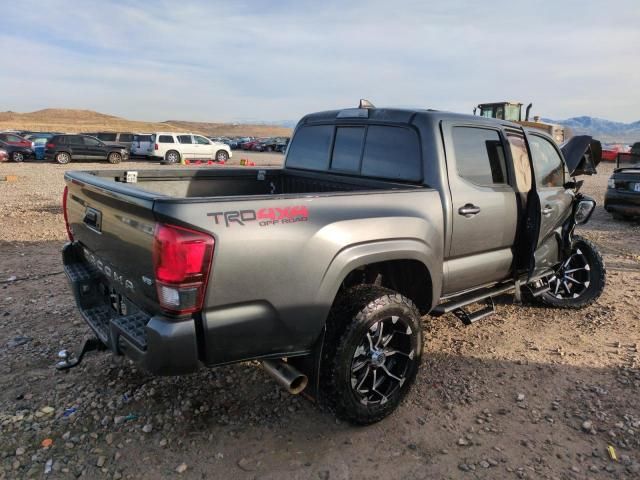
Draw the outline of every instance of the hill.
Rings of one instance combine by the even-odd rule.
[[[210,136],[286,136],[292,134],[290,129],[277,126],[267,125],[237,124],[178,121],[174,120],[162,122],[150,122],[130,120],[89,110],[69,109],[45,109],[26,113],[10,112],[0,112],[0,130],[18,130],[76,132],[116,131],[135,132],[172,131],[185,132],[189,131]]]
[[[591,135],[604,143],[631,143],[640,141],[640,121],[629,123],[625,123],[587,116],[571,117],[565,120],[558,120],[544,119],[545,122],[557,123],[571,128],[574,134],[584,134]]]

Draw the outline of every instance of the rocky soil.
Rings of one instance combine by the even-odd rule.
[[[303,398],[284,393],[254,362],[217,368],[182,377],[152,377],[125,360],[101,353],[91,353],[79,367],[65,374],[53,369],[57,351],[65,347],[77,348],[89,332],[78,314],[61,270],[59,251],[65,236],[60,204],[63,171],[68,168],[85,169],[112,167],[104,164],[75,164],[65,167],[48,164],[0,164],[0,179],[9,173],[19,176],[17,182],[0,182],[0,479],[31,478],[101,478],[348,479],[355,478],[570,479],[640,479],[640,296],[640,225],[613,220],[601,207],[610,167],[602,166],[600,175],[586,180],[584,190],[600,202],[592,221],[581,232],[601,247],[608,269],[608,286],[598,303],[582,311],[553,310],[530,305],[514,305],[508,297],[502,298],[496,315],[466,328],[451,316],[424,319],[426,348],[418,381],[398,412],[373,427],[358,428],[336,421],[333,416]],[[258,163],[278,163],[281,157],[252,155]],[[137,162],[126,168],[158,167]]]

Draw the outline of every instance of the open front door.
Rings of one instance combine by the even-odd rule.
[[[541,214],[541,202],[537,191],[533,166],[523,130],[505,130],[513,166],[512,173],[513,177],[511,182],[514,187],[518,209],[518,225],[514,248],[514,278],[518,278],[522,273],[527,273],[529,277],[535,272],[535,255],[540,234]]]

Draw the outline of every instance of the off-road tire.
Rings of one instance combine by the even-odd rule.
[[[216,152],[215,156],[215,160],[219,162],[224,162],[228,161],[229,157],[229,155],[227,151],[225,150],[220,150]]]
[[[180,162],[180,153],[174,150],[169,150],[165,155],[164,162],[162,163],[171,164],[176,164]]]
[[[113,152],[108,155],[108,159],[109,163],[113,164],[117,164],[121,163],[122,159],[122,155],[118,153]]]
[[[568,297],[562,298],[557,298],[552,291],[546,292],[539,297],[541,303],[548,306],[557,308],[580,309],[588,306],[595,302],[601,295],[606,285],[606,270],[604,262],[597,246],[585,238],[580,236],[574,236],[572,244],[572,253],[579,249],[585,257],[590,269],[588,273],[589,280],[589,285],[580,295],[575,298]]]
[[[58,164],[67,164],[71,162],[71,155],[67,152],[60,152],[55,155],[55,159]]]
[[[329,315],[322,356],[320,376],[320,400],[326,406],[340,419],[359,425],[367,425],[380,421],[394,411],[407,393],[414,382],[420,364],[422,349],[422,334],[420,314],[411,300],[391,290],[373,285],[360,285],[347,290],[338,296]],[[389,397],[385,404],[363,404],[352,386],[352,364],[356,350],[368,333],[372,325],[384,319],[401,317],[402,323],[411,327],[411,334],[406,337],[406,341],[415,353],[412,361],[407,363],[404,379]]]
[[[13,152],[12,155],[12,160],[17,163],[20,163],[24,161],[25,157],[25,155],[21,152]]]

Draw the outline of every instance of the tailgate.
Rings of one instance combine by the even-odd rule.
[[[89,174],[80,172],[70,172],[65,177],[68,189],[67,202],[67,216],[74,238],[81,245],[79,251],[85,261],[89,263],[101,273],[107,283],[119,293],[127,297],[137,305],[150,313],[158,312],[157,295],[153,280],[154,274],[152,252],[153,247],[155,222],[153,215],[153,196],[124,184],[108,182]],[[90,182],[80,180],[76,177],[84,178]]]

